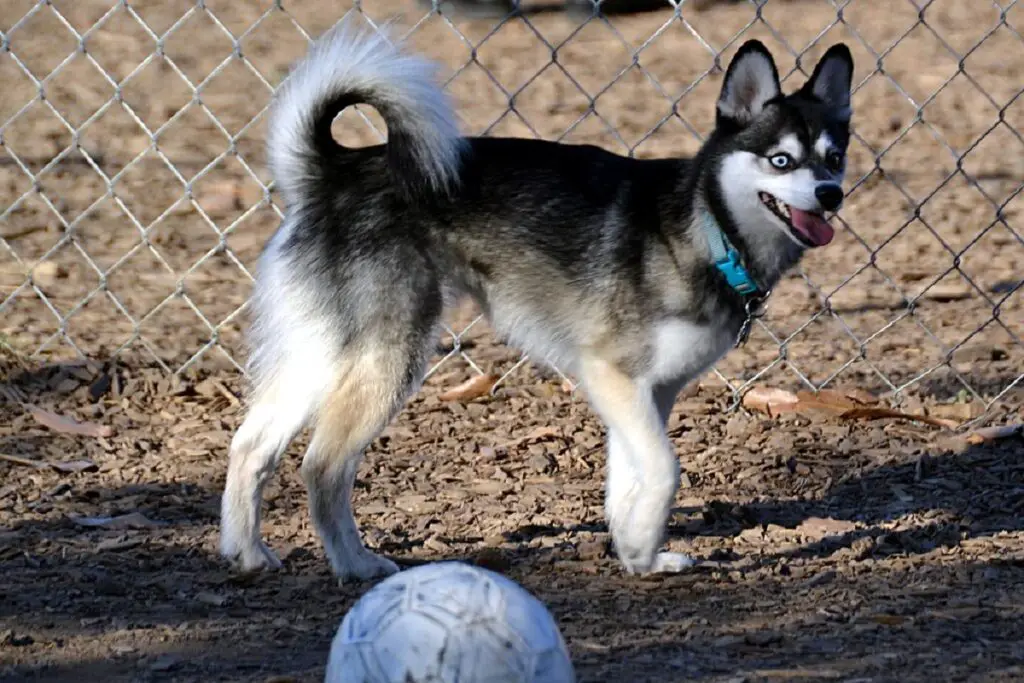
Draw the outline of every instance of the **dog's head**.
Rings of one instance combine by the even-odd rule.
[[[807,82],[797,91],[786,96],[781,90],[778,73],[771,55],[762,43],[752,39],[740,48],[727,69],[718,103],[715,137],[718,141],[716,170],[718,189],[734,224],[747,241],[754,244],[776,239],[781,232],[800,249],[822,246],[832,241],[833,231],[823,214],[839,209],[844,193],[841,185],[845,171],[851,109],[852,55],[844,44],[833,45],[821,58]]]

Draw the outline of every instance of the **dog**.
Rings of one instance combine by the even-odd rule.
[[[773,286],[807,249],[829,244],[834,232],[824,215],[841,207],[851,111],[852,54],[843,43],[828,48],[802,88],[784,95],[771,53],[755,39],[741,45],[724,74],[713,131],[694,158],[634,159],[591,146],[522,139],[461,137],[450,101],[435,83],[435,66],[377,32],[357,28],[347,19],[315,42],[276,94],[269,121],[268,162],[286,206],[285,217],[260,256],[251,307],[249,374],[251,383],[246,417],[231,441],[222,507],[220,553],[247,572],[281,565],[260,534],[261,493],[284,450],[302,428],[313,427],[301,466],[312,520],[339,581],[366,580],[397,572],[397,564],[365,548],[352,513],[351,494],[362,454],[419,387],[436,346],[443,311],[462,295],[474,298],[503,340],[576,376],[607,431],[606,516],[617,557],[628,573],[678,572],[695,563],[689,556],[661,550],[681,468],[664,426],[679,391],[742,340]],[[355,103],[375,106],[388,126],[387,144],[358,149],[341,147],[330,134],[333,119]]]

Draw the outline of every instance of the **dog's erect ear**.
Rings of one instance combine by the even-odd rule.
[[[849,119],[851,107],[851,90],[854,64],[851,53],[846,45],[841,43],[832,46],[823,56],[816,66],[810,78],[801,90],[805,94],[815,97],[831,108],[838,110],[841,118]]]
[[[717,112],[720,124],[723,119],[741,126],[748,124],[761,112],[767,102],[781,94],[778,73],[773,59],[767,48],[758,40],[749,40],[741,46],[727,69],[717,107]]]

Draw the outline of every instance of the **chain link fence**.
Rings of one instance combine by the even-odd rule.
[[[244,363],[244,311],[256,256],[282,214],[266,168],[263,146],[270,96],[310,40],[351,11],[377,26],[395,16],[411,43],[440,62],[469,134],[530,136],[594,144],[643,158],[693,153],[710,130],[722,68],[742,41],[757,36],[775,53],[786,88],[796,87],[827,46],[842,39],[852,47],[857,61],[848,195],[836,244],[808,256],[801,272],[783,282],[748,345],[728,357],[713,373],[737,395],[756,381],[787,381],[814,389],[851,380],[900,397],[917,388],[988,409],[1019,393],[1024,365],[1024,296],[1021,292],[1024,155],[1024,37],[1024,14],[1015,0],[770,0],[723,2],[666,1],[663,11],[612,17],[566,13],[524,2],[520,12],[499,19],[467,18],[443,4],[390,0],[356,2],[0,0],[0,343],[8,352],[44,358],[135,358],[177,373],[199,364],[239,371]],[[455,362],[508,378],[530,364],[487,341],[486,324],[465,310],[452,320],[434,371]],[[345,111],[335,126],[344,145],[383,142],[386,134],[374,111]]]

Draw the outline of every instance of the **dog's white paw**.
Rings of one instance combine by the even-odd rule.
[[[399,568],[397,564],[386,558],[370,552],[366,552],[355,559],[351,559],[342,567],[335,572],[339,583],[342,584],[366,581],[381,578],[385,578],[398,572]]]
[[[226,558],[230,560],[243,572],[273,571],[281,568],[282,564],[277,555],[261,542],[256,545],[243,548],[233,553],[222,552]]]
[[[693,567],[696,565],[696,561],[692,558],[682,553],[668,552],[659,552],[655,557],[649,572],[654,573],[680,573]]]

